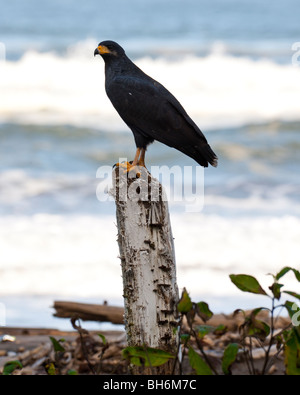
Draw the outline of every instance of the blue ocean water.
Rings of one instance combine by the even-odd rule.
[[[295,0],[266,2],[257,1],[137,0],[86,1],[80,5],[73,0],[47,0],[43,2],[13,0],[1,4],[0,26],[0,151],[0,301],[5,301],[8,325],[22,325],[25,321],[18,302],[25,297],[29,318],[34,325],[47,325],[52,322],[49,310],[49,322],[37,319],[38,301],[41,309],[45,309],[45,300],[60,298],[101,302],[105,299],[122,305],[122,286],[116,235],[114,203],[98,201],[96,193],[100,180],[95,177],[100,166],[112,166],[120,157],[132,159],[135,149],[132,135],[116,113],[104,92],[104,68],[102,58],[92,56],[99,41],[107,39],[118,41],[130,56],[142,69],[165,85],[179,100],[204,133],[219,157],[219,167],[205,170],[204,208],[198,213],[187,213],[183,207],[170,201],[171,218],[175,240],[179,286],[188,288],[192,295],[212,302],[221,312],[234,309],[235,290],[228,279],[230,272],[245,272],[260,276],[261,282],[268,282],[266,274],[287,265],[299,267],[300,213],[299,156],[300,140],[300,65],[297,60],[297,51],[300,47],[299,3]],[[147,151],[147,166],[193,166],[197,164],[182,154],[155,142]]]
[[[288,0],[284,3],[278,0],[272,2],[229,0],[225,1],[193,0],[132,0],[125,2],[118,0],[87,0],[80,6],[73,0],[54,0],[41,3],[36,0],[29,0],[25,3],[19,0],[12,0],[1,5],[0,28],[0,38],[7,46],[7,58],[19,58],[29,49],[35,49],[42,52],[57,51],[63,54],[70,45],[89,38],[100,40],[107,38],[126,43],[126,48],[139,55],[151,52],[158,53],[165,49],[177,52],[178,48],[192,51],[209,52],[211,45],[217,41],[223,42],[237,52],[248,55],[249,53],[276,56],[286,62],[285,55],[290,51],[291,43],[299,40],[299,3],[295,0]]]

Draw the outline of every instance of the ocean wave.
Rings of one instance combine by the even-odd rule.
[[[40,175],[32,174],[21,169],[12,169],[0,172],[0,215],[5,216],[11,214],[20,215],[20,213],[28,215],[39,212],[62,213],[76,212],[78,211],[82,213],[87,212],[100,211],[101,209],[96,197],[97,179],[85,174],[52,173]]]
[[[180,59],[160,56],[155,58],[145,57],[140,58],[135,61],[145,72],[165,85],[179,100],[201,128],[212,128],[278,120],[299,120],[300,68],[287,64],[277,64],[263,58],[254,60],[244,56],[236,57],[221,51],[215,51],[205,56],[183,55]],[[79,126],[89,126],[105,130],[124,130],[126,127],[114,110],[104,91],[104,65],[101,59],[92,57],[95,44],[92,40],[70,49],[63,57],[53,52],[41,53],[32,51],[26,52],[22,58],[15,62],[7,61],[1,64],[0,87],[1,97],[0,121],[5,122],[48,124],[67,124]]]
[[[255,216],[292,215],[300,215],[299,192],[299,183],[282,183],[278,182],[253,180],[233,175],[231,179],[222,179],[222,175],[215,178],[205,176],[200,167],[198,172],[192,168],[156,166],[149,169],[156,178],[161,179],[172,213],[189,211],[211,213],[219,213],[225,216],[239,217],[246,214]],[[44,212],[62,214],[75,214],[94,213],[98,215],[103,213],[112,214],[114,210],[113,199],[106,193],[112,186],[111,178],[98,178],[97,174],[69,173],[43,173],[39,175],[19,169],[11,169],[0,172],[0,215],[17,214],[32,215]],[[105,166],[105,175],[108,170],[111,167]]]

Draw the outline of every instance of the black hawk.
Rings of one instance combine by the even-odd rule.
[[[216,168],[218,158],[211,148],[202,132],[190,117],[176,98],[161,84],[146,74],[129,59],[120,45],[113,41],[102,41],[94,51],[94,55],[101,55],[105,63],[105,86],[106,92],[114,107],[128,127],[132,130],[137,148],[135,157],[131,164],[127,164],[128,170],[137,165],[145,167],[145,153],[147,146],[155,140],[174,148],[192,158],[200,165],[206,167],[210,164]]]

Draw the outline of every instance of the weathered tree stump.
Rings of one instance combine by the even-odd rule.
[[[143,346],[161,349],[173,353],[175,356],[178,349],[178,334],[176,330],[178,323],[176,307],[178,300],[178,290],[176,280],[176,270],[173,238],[171,228],[167,201],[161,185],[145,168],[141,168],[138,176],[133,172],[126,174],[122,168],[117,168],[114,172],[114,183],[112,193],[116,202],[116,211],[118,231],[118,240],[122,269],[125,315],[124,319],[128,346]],[[168,362],[160,367],[145,369],[133,368],[133,374],[173,374],[174,359]]]

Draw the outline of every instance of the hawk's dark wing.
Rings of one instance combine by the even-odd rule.
[[[217,164],[217,158],[209,146],[205,137],[201,131],[188,115],[182,106],[174,96],[162,85],[145,74],[141,72],[143,74],[136,76],[119,76],[109,81],[106,87],[107,94],[115,108],[123,120],[133,130],[137,144],[140,142],[146,145],[154,140],[161,142],[182,152],[196,160],[201,165],[207,167],[209,162],[215,167]]]

